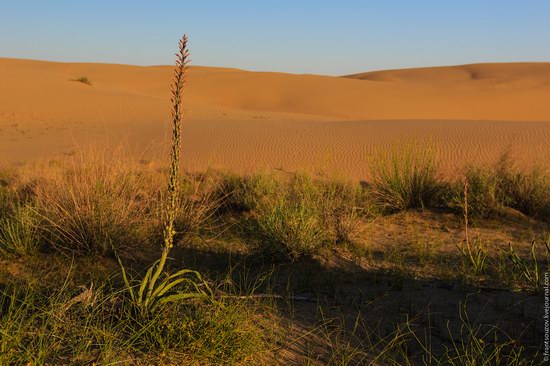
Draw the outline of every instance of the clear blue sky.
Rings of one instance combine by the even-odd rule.
[[[0,0],[0,57],[10,57],[65,61],[90,61],[147,65],[170,64],[179,37],[186,32],[189,36],[193,64],[300,73],[342,74],[380,69],[482,62],[531,61],[550,61],[550,0],[409,0],[317,1],[233,0],[222,1],[202,0],[189,1],[95,0]]]

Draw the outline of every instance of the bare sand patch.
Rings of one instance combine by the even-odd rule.
[[[436,147],[445,174],[451,174],[468,162],[480,163],[492,161],[509,148],[519,160],[549,162],[550,155],[550,63],[511,63],[381,71],[341,77],[258,72],[206,67],[191,67],[185,98],[186,109],[183,140],[184,158],[187,169],[203,170],[209,167],[244,172],[260,169],[300,170],[342,175],[358,179],[365,178],[368,171],[368,159],[374,149],[410,140],[429,141]],[[87,145],[101,144],[116,145],[123,141],[139,151],[157,151],[168,130],[170,81],[172,70],[170,66],[141,67],[137,66],[87,63],[62,63],[0,58],[0,160],[21,161],[62,156]],[[87,78],[91,85],[73,81],[83,77]]]

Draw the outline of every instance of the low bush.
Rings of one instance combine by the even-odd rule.
[[[281,188],[281,183],[274,175],[265,173],[259,173],[251,175],[245,176],[240,176],[233,174],[227,174],[221,177],[217,194],[222,204],[228,211],[237,212],[247,212],[257,209],[261,202],[277,194]]]
[[[158,194],[150,173],[142,172],[128,160],[121,160],[115,163],[75,157],[70,163],[54,169],[50,167],[43,171],[43,180],[33,186],[33,191],[40,234],[47,246],[57,250],[84,253],[93,253],[106,254],[111,253],[112,245],[117,249],[125,249],[147,243],[155,222],[158,221],[158,209],[153,203]]]
[[[87,77],[83,76],[75,79],[71,79],[71,81],[79,82],[85,84],[89,86],[92,86],[91,80]]]
[[[354,243],[358,237],[365,228],[365,220],[369,220],[375,213],[368,201],[368,194],[363,190],[361,186],[348,182],[333,180],[330,181],[322,181],[318,183],[321,190],[320,204],[326,226],[329,230],[332,241],[336,244],[345,243]]]
[[[415,144],[410,144],[402,147],[378,152],[371,161],[372,191],[378,203],[385,211],[390,213],[402,211],[409,209],[420,209],[431,206],[438,194],[440,186],[436,176],[437,169],[433,150],[426,146]]]
[[[366,194],[362,187],[349,182],[334,180],[316,180],[306,175],[297,174],[288,181],[275,181],[271,180],[269,184],[261,187],[270,187],[271,192],[256,192],[255,208],[252,212],[255,218],[253,227],[264,245],[264,249],[272,250],[283,253],[294,259],[302,255],[310,255],[316,253],[325,244],[331,242],[335,244],[348,243],[353,243],[365,227],[365,222],[373,214],[366,199]]]
[[[515,166],[508,156],[505,152],[494,165],[481,167],[469,166],[464,170],[464,178],[469,184],[469,204],[470,216],[480,218],[494,217],[502,207],[510,207],[532,217],[546,220],[550,219],[550,176],[546,170],[539,166],[521,169]],[[447,206],[458,211],[462,211],[462,195],[464,182],[456,182],[451,184],[451,188],[447,200]]]
[[[515,209],[529,216],[543,219],[550,220],[550,175],[541,167],[534,167],[528,170],[521,171],[518,169],[510,168],[499,172],[499,177],[498,195],[501,201],[507,206]]]
[[[499,184],[497,176],[489,168],[471,167],[466,167],[464,175],[464,179],[468,185],[468,209],[470,218],[486,218],[495,215],[501,205],[498,195]],[[461,182],[456,182],[451,184],[451,191],[448,200],[448,206],[462,215],[464,209],[463,205],[464,181]]]
[[[329,238],[329,232],[325,224],[321,192],[311,179],[304,176],[295,176],[287,188],[279,195],[274,196],[261,202],[257,209],[254,228],[263,244],[264,249],[285,254],[292,259],[305,255],[315,253]]]

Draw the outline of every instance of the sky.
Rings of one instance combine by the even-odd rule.
[[[485,62],[550,61],[550,0],[380,0],[347,1],[303,0],[229,0],[225,1],[201,0],[190,1],[90,0],[0,0],[0,57],[7,57],[76,62],[101,62],[146,65],[172,64],[178,40],[185,32],[189,37],[189,45],[193,65],[233,67],[249,70],[340,75],[375,70]]]

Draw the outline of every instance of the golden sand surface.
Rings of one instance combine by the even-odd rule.
[[[427,141],[436,148],[443,173],[452,174],[467,163],[481,163],[493,161],[508,148],[519,161],[548,164],[550,160],[550,63],[501,63],[380,71],[340,77],[245,71],[236,69],[193,66],[189,71],[184,100],[183,160],[187,169],[198,170],[213,168],[245,173],[260,169],[321,172],[361,179],[368,175],[368,160],[375,149],[412,141]],[[58,158],[92,145],[113,146],[123,143],[138,151],[154,154],[162,150],[169,133],[171,66],[138,66],[91,63],[66,63],[0,58],[0,161],[16,162]],[[91,86],[74,80],[82,77],[89,78]]]

